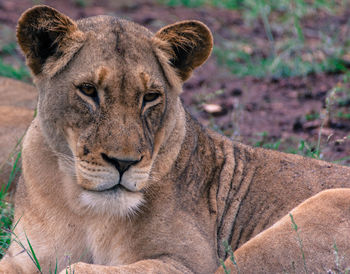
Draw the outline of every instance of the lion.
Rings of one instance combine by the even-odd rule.
[[[350,187],[350,168],[321,161],[245,145],[231,140],[199,124],[184,108],[179,96],[182,91],[182,85],[191,75],[194,69],[204,63],[212,51],[213,39],[210,30],[203,23],[193,20],[182,21],[164,27],[154,33],[135,23],[109,16],[91,17],[75,21],[49,6],[36,6],[24,12],[19,20],[17,30],[18,42],[25,56],[39,94],[36,116],[26,133],[23,144],[23,173],[16,190],[14,239],[0,265],[0,273],[34,273],[38,270],[31,260],[33,249],[41,271],[46,273],[54,269],[66,274],[66,267],[78,273],[214,273],[229,254],[224,242],[229,243],[233,250],[251,250],[243,245],[250,240],[258,243],[261,250],[269,250],[258,237],[272,238],[269,228],[294,208],[307,208],[304,223],[313,222],[310,231],[318,231],[317,212],[324,209],[322,196],[311,197],[324,190],[336,188],[341,192]],[[332,224],[332,214],[326,214],[328,232],[341,224],[339,218]],[[331,199],[326,208],[338,217],[343,213],[336,208],[337,202]],[[288,254],[282,238],[278,238],[280,249],[273,254]],[[348,210],[347,197],[338,194],[344,210]],[[308,209],[308,203],[297,206],[310,197],[314,208]],[[316,255],[320,247],[314,244],[313,251]],[[313,254],[314,263],[323,259]],[[291,230],[279,225],[283,233]],[[294,217],[299,223],[299,213]],[[265,264],[271,259],[267,255]]]
[[[21,140],[25,132],[33,118],[36,101],[37,93],[34,86],[12,79],[0,77],[0,93],[1,97],[0,104],[0,186],[4,188],[6,187],[14,164],[18,154]],[[16,180],[14,180],[9,187],[10,187],[9,191],[12,195],[12,190],[14,189]]]

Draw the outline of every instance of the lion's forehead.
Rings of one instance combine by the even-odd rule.
[[[79,21],[79,26],[86,34],[87,38],[83,47],[75,56],[66,72],[62,77],[70,78],[70,71],[77,71],[77,67],[79,72],[74,74],[74,81],[76,85],[80,82],[93,82],[101,87],[114,92],[118,91],[123,96],[127,94],[130,95],[138,96],[138,92],[144,90],[145,82],[146,78],[149,85],[163,86],[166,81],[156,56],[153,51],[150,36],[152,34],[141,26],[125,20],[116,19],[108,16],[98,16]]]
[[[105,59],[108,60],[112,57],[119,57],[117,61],[125,61],[138,63],[142,62],[143,58],[149,59],[149,55],[152,50],[150,41],[153,34],[148,30],[140,25],[129,21],[108,16],[98,16],[81,20],[78,23],[79,28],[87,34],[87,43],[91,50],[96,51],[100,51]]]
[[[153,33],[146,28],[134,22],[123,19],[117,17],[105,15],[101,15],[99,16],[95,16],[81,19],[77,21],[79,29],[85,32],[90,31],[98,31],[119,30],[122,32],[126,32],[138,34],[138,35],[142,34],[146,37],[152,37]]]

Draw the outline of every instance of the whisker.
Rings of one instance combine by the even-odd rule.
[[[59,152],[54,152],[57,157],[59,160],[59,164],[61,169],[66,172],[73,177],[76,177],[75,164],[75,158],[74,156]]]

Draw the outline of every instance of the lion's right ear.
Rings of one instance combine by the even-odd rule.
[[[65,66],[72,57],[81,47],[85,39],[84,35],[78,28],[75,22],[65,15],[50,7],[41,5],[27,10],[23,13],[18,22],[17,29],[17,40],[26,58],[28,65],[35,76],[43,72],[52,76]]]
[[[170,63],[176,70],[179,76],[183,82],[187,80],[190,77],[193,70],[205,62],[211,53],[213,45],[213,37],[208,27],[204,24],[195,20],[187,20],[166,26],[158,31],[155,35],[155,39],[158,39],[158,47],[167,53]]]

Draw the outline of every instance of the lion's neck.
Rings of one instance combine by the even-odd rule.
[[[186,132],[180,149],[176,159],[168,175],[171,182],[175,184],[175,187],[178,197],[186,197],[191,200],[194,208],[190,210],[195,210],[197,203],[192,201],[198,201],[203,200],[202,198],[207,195],[210,190],[211,186],[218,183],[220,179],[220,172],[221,168],[224,163],[223,147],[219,148],[221,142],[229,144],[232,142],[229,139],[219,135],[206,129],[200,124],[188,113],[186,113]],[[216,204],[209,204],[209,212],[215,212]]]
[[[182,147],[183,142],[187,133],[186,130],[186,114],[184,109],[179,99],[176,103],[178,104],[177,108],[176,119],[170,117],[167,121],[167,130],[160,133],[158,137],[163,140],[161,142],[157,141],[155,143],[155,147],[153,153],[155,159],[154,160],[151,174],[151,178],[155,181],[162,181],[167,174],[171,171],[171,168],[178,157],[180,151]]]

